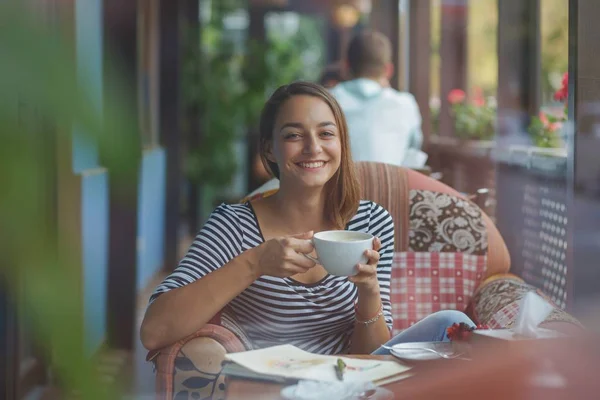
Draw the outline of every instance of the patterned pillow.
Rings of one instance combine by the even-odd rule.
[[[394,320],[393,333],[397,334],[433,312],[449,309],[464,311],[475,291],[485,275],[487,263],[487,256],[450,252],[441,253],[429,252],[399,252],[394,255],[392,270],[391,292],[392,310]]]
[[[418,252],[458,252],[476,255],[486,255],[488,250],[487,231],[480,209],[470,202],[450,194],[420,190],[410,190],[410,200],[409,211],[410,221],[408,250]]]
[[[520,309],[520,301],[524,295],[530,291],[534,291],[553,305],[554,309],[544,322],[566,322],[581,326],[581,324],[573,317],[553,303],[551,299],[540,290],[526,283],[520,278],[511,274],[497,276],[483,283],[477,290],[468,308],[467,312],[475,322],[487,325],[491,328],[509,328],[513,326]]]

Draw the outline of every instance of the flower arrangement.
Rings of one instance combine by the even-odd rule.
[[[561,86],[554,94],[554,100],[565,103],[559,115],[554,115],[541,111],[538,116],[532,117],[528,130],[533,142],[537,147],[550,148],[555,148],[563,146],[560,136],[563,124],[567,120],[568,110],[566,102],[568,98],[568,73],[564,73]]]
[[[467,101],[467,95],[462,89],[454,89],[450,91],[447,98],[451,106],[451,113],[454,118],[456,132],[457,136],[466,139],[490,140],[494,138],[496,112],[495,105],[490,100],[485,98],[481,88],[475,88],[471,102]]]
[[[447,336],[450,341],[467,341],[471,338],[472,332],[476,329],[490,329],[485,325],[479,325],[475,327],[471,326],[463,322],[459,323],[455,323],[451,326],[447,328],[446,332]]]
[[[461,354],[469,354],[471,350],[471,346],[469,342],[473,331],[477,329],[489,329],[489,327],[485,325],[477,325],[476,327],[470,326],[463,322],[459,323],[455,323],[451,326],[447,328],[446,333],[448,338],[452,343],[452,347],[455,352]]]

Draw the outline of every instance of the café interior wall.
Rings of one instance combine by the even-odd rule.
[[[82,271],[84,336],[85,350],[89,353],[93,353],[100,347],[106,335],[106,320],[108,276],[109,222],[109,197],[108,172],[100,164],[98,147],[96,143],[86,138],[76,124],[73,128],[72,157],[73,174],[80,180],[81,221]],[[103,93],[103,41],[102,0],[75,2],[75,41],[78,78],[89,95],[90,100],[98,112],[102,113]]]
[[[82,285],[83,289],[82,295],[85,343],[86,351],[92,355],[104,342],[107,329],[108,262],[110,226],[109,173],[100,163],[98,144],[85,138],[83,132],[75,125],[73,129],[72,154],[72,173],[80,180],[81,222]],[[165,183],[166,157],[164,148],[156,147],[143,152],[139,168],[137,255],[136,265],[130,267],[136,268],[137,283],[134,291],[145,287],[155,272],[163,267],[164,251],[165,200]],[[90,101],[96,106],[98,112],[102,112],[104,81],[103,57],[104,35],[102,17],[103,13],[102,0],[75,2],[75,43],[79,80],[89,94]]]
[[[102,343],[106,333],[106,321],[108,280],[109,218],[109,199],[108,172],[99,166],[95,168],[88,168],[78,173],[81,180],[81,209],[82,257],[83,301],[86,349],[91,352],[97,349]],[[131,290],[141,290],[147,285],[156,272],[162,268],[164,259],[165,191],[166,179],[165,175],[166,161],[164,148],[156,148],[144,152],[140,166],[140,176],[138,196],[137,261],[135,268],[137,269],[137,287]],[[84,151],[74,142],[74,153],[79,153],[81,159]]]
[[[141,164],[138,197],[138,226],[137,249],[137,290],[143,289],[154,275],[163,267],[164,259],[164,244],[166,188],[166,153],[164,148],[157,147],[144,151]]]

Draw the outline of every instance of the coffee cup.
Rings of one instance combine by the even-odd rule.
[[[373,242],[374,236],[367,233],[344,230],[334,230],[315,233],[312,240],[317,254],[317,258],[305,255],[315,262],[322,265],[329,274],[339,276],[352,276],[357,273],[356,266],[358,263],[365,264],[368,260],[364,252],[373,248]]]

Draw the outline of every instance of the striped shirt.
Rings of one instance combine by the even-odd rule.
[[[223,312],[223,317],[233,321],[246,335],[255,349],[282,344],[292,344],[306,351],[322,354],[348,353],[355,320],[354,305],[357,299],[357,288],[345,277],[327,275],[315,284],[303,284],[291,278],[261,277],[230,302]],[[215,209],[195,239],[188,252],[179,265],[156,289],[150,299],[151,302],[163,293],[190,283],[218,269],[243,252],[265,242],[256,217],[250,203],[232,205],[222,205]],[[369,233],[381,239],[380,259],[377,270],[385,321],[391,330],[392,324],[390,293],[390,280],[394,243],[394,228],[392,218],[384,208],[374,202],[362,200],[359,205],[357,212],[347,225],[347,230]]]

